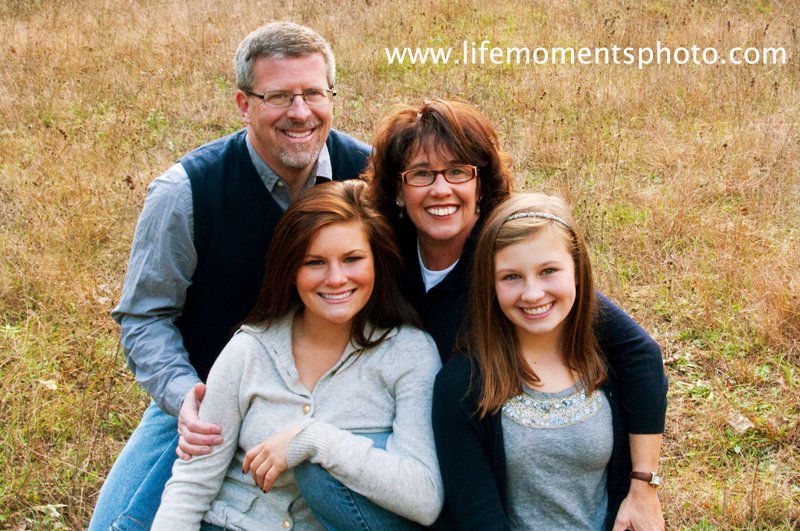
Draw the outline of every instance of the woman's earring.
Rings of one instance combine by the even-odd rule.
[[[397,200],[396,198],[396,205],[398,206],[399,210],[398,216],[400,220],[404,218],[404,202],[398,198]]]

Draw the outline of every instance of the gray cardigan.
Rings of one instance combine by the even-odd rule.
[[[282,529],[287,521],[294,529],[318,529],[322,528],[301,498],[290,469],[305,460],[320,464],[346,486],[392,512],[426,525],[434,522],[442,506],[444,494],[435,451],[430,420],[433,382],[441,363],[432,339],[420,330],[405,326],[391,332],[379,346],[362,352],[351,342],[340,359],[319,381],[311,393],[299,381],[291,348],[292,313],[266,329],[244,325],[224,348],[209,374],[207,391],[199,412],[202,419],[222,426],[224,441],[207,456],[197,456],[188,461],[176,460],[152,529],[156,530],[197,529],[201,520],[234,529]],[[304,427],[289,445],[289,468],[265,495],[249,476],[241,472],[245,452],[269,436],[299,423]],[[373,447],[372,441],[352,432],[393,432],[384,451]]]

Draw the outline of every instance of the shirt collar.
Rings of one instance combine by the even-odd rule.
[[[245,135],[247,148],[251,159],[261,179],[268,191],[272,192],[275,186],[281,177],[276,173],[267,165],[256,151],[251,142],[248,134]],[[330,154],[327,147],[324,143],[322,149],[319,154],[314,168],[304,188],[312,186],[321,182],[332,180],[332,166]]]

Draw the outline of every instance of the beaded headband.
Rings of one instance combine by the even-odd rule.
[[[542,212],[518,212],[506,218],[505,222],[511,221],[524,218],[541,218],[554,221],[562,225],[574,234],[573,228],[563,219],[550,213]]]

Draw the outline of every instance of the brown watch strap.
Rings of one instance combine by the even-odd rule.
[[[630,475],[631,479],[635,479],[647,482],[649,484],[655,487],[661,486],[661,476],[655,473],[649,472],[643,472],[633,471]]]

